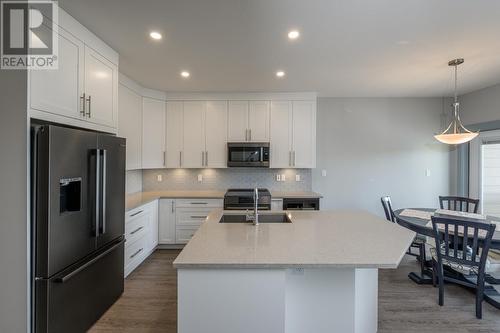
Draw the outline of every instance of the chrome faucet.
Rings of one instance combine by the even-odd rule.
[[[259,200],[258,188],[255,188],[254,193],[254,214],[252,215],[249,214],[247,209],[246,218],[246,220],[249,221],[253,221],[254,226],[255,225],[259,225],[258,208],[258,198]]]

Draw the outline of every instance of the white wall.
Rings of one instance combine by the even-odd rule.
[[[438,195],[447,195],[449,191],[449,147],[434,140],[433,135],[439,131],[444,102],[439,98],[319,98],[317,120],[317,168],[313,172],[313,190],[323,193],[322,209],[349,208],[366,210],[383,216],[380,200],[382,195],[392,195],[394,207],[438,207]],[[430,177],[426,176],[426,169],[430,169]],[[321,175],[322,170],[326,170],[327,177]]]
[[[0,196],[0,332],[27,332],[27,316],[28,296],[27,283],[28,273],[27,266],[28,262],[27,241],[28,226],[27,221],[27,145],[28,138],[27,107],[27,86],[26,71],[16,70],[0,70]]]
[[[459,101],[461,104],[461,118],[464,124],[475,124],[493,121],[500,121],[500,84],[460,96]]]

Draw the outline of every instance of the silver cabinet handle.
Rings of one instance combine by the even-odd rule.
[[[195,205],[206,205],[209,203],[205,202],[193,202],[190,204]]]
[[[201,216],[193,215],[195,216],[190,216],[190,218],[195,219],[205,219],[208,217],[206,216]]]
[[[296,166],[296,153],[294,150],[293,155],[293,166]]]
[[[143,251],[143,248],[140,249],[130,256],[130,259],[132,259],[136,256],[141,252]]]
[[[86,96],[84,92],[80,98],[81,104],[82,104],[82,108],[80,112],[83,117],[87,116],[86,115]]]
[[[91,95],[89,95],[87,99],[88,104],[87,115],[90,119],[92,115],[91,114]]]
[[[179,167],[182,167],[182,151],[180,151],[179,154]]]
[[[138,232],[143,229],[143,226],[140,227],[131,232],[130,231],[130,235],[132,235]]]
[[[132,217],[136,216],[142,213],[144,211],[142,210],[139,211],[134,213],[128,216]]]
[[[206,151],[205,154],[205,166],[209,167],[208,166],[208,151]]]
[[[172,199],[171,206],[171,212],[174,213],[174,202]]]
[[[204,166],[205,164],[205,156],[204,156],[205,154],[203,150],[201,153],[201,165]]]
[[[292,166],[292,156],[291,158],[292,154],[292,151],[289,151],[289,166]]]
[[[163,166],[166,166],[166,151],[164,151],[163,154]]]

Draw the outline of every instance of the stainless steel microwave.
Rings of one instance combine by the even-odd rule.
[[[269,151],[269,143],[248,143],[228,143],[228,152],[227,167],[269,167],[270,156]]]

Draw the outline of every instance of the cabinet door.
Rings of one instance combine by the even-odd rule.
[[[30,71],[30,108],[77,119],[83,119],[83,102],[80,98],[83,94],[84,56],[84,44],[60,27],[58,39],[59,47],[58,70],[34,70]]]
[[[224,130],[227,128],[227,115],[228,111],[227,106],[227,102],[223,101],[209,101],[206,106],[205,127],[206,146],[205,167],[216,168],[225,168],[227,159],[227,131]]]
[[[228,112],[228,124],[227,128],[228,138],[227,138],[229,142],[243,142],[247,141],[248,119],[248,101],[229,101]]]
[[[181,162],[183,146],[183,125],[184,121],[183,110],[183,102],[167,102],[166,121],[166,141],[165,145],[166,149],[166,168],[181,168]]]
[[[292,163],[295,168],[315,168],[316,164],[316,116],[315,101],[293,101],[293,140],[292,145],[293,154]]]
[[[159,244],[175,244],[175,225],[176,221],[175,206],[175,200],[169,199],[159,199],[159,217],[158,221],[159,227]]]
[[[116,128],[117,124],[118,91],[118,70],[117,66],[89,47],[85,46],[85,78],[86,108],[87,116],[89,121],[97,124]]]
[[[126,169],[128,170],[141,169],[142,163],[142,97],[125,86],[120,84],[119,87],[119,111],[118,136],[127,138],[126,159]]]
[[[269,142],[269,119],[270,121],[269,102],[267,101],[251,101],[249,104],[248,129],[249,127],[249,141],[258,142]]]
[[[184,168],[199,168],[203,167],[203,158],[205,150],[205,142],[204,119],[206,102],[197,101],[184,102],[184,123],[179,125],[183,127],[183,149],[181,165]]]
[[[165,167],[165,150],[164,146],[165,142],[165,102],[163,101],[143,97],[143,115],[142,138],[142,169],[148,169],[161,168]]]
[[[292,166],[292,155],[291,151],[292,131],[292,103],[289,101],[279,101],[271,103],[271,113],[270,120],[271,124],[270,143],[270,168],[287,168]]]

